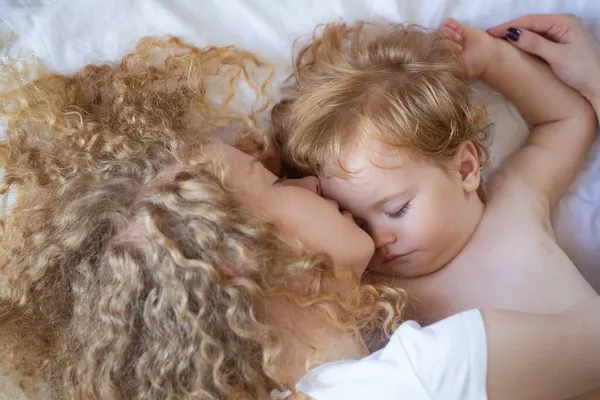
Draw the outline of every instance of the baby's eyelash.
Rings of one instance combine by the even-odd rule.
[[[407,212],[410,207],[410,202],[408,202],[401,208],[397,211],[393,213],[385,213],[385,215],[389,218],[393,219],[397,219],[403,216]]]

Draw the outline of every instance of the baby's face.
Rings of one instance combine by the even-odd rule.
[[[473,197],[478,195],[470,188],[466,189],[459,168],[452,169],[453,162],[449,161],[447,170],[431,162],[407,157],[405,152],[378,144],[377,148],[355,152],[345,159],[345,167],[355,173],[349,178],[320,177],[324,195],[336,200],[340,205],[366,224],[365,228],[374,239],[376,251],[369,265],[369,269],[385,274],[409,278],[428,274],[439,269],[448,263],[462,250],[474,231],[477,207],[473,207]]]

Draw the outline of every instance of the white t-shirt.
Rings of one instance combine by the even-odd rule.
[[[478,310],[470,310],[453,316],[423,328],[413,321],[404,322],[392,336],[388,344],[380,350],[360,360],[346,360],[325,364],[314,369],[297,383],[296,389],[316,400],[346,400],[350,399],[383,400],[422,400],[487,400],[486,384],[487,368],[487,354],[486,335],[482,317]]]

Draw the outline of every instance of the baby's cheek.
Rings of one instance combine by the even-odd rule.
[[[442,236],[442,232],[446,229],[445,225],[449,221],[441,220],[435,208],[427,208],[412,216],[410,225],[410,231],[414,233],[410,235],[412,247],[423,249],[429,249],[436,246]]]

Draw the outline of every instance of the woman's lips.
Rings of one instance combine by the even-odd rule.
[[[339,205],[335,200],[327,198],[323,198],[331,204],[337,209],[335,210],[339,210]]]

